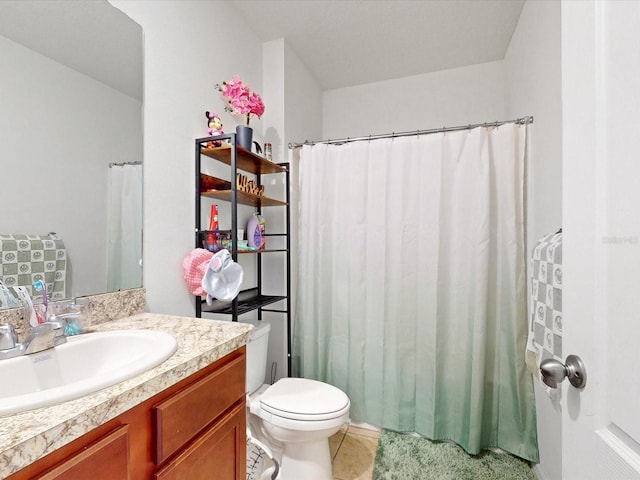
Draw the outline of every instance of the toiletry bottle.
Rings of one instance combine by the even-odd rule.
[[[218,204],[212,204],[210,211],[209,232],[207,235],[206,248],[210,251],[214,251],[218,250],[217,241],[217,235],[219,227],[218,218]]]
[[[249,246],[255,249],[260,249],[264,248],[264,222],[261,217],[255,212],[250,218],[247,225],[247,242]]]

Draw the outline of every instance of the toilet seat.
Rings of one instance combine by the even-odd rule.
[[[350,409],[350,401],[346,394],[336,387],[319,381],[300,378],[283,378],[267,389],[260,397],[260,405],[262,410],[276,416],[291,420],[308,421],[315,421],[330,420],[341,416]]]

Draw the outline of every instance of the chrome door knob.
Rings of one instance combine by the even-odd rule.
[[[551,388],[557,388],[559,383],[566,377],[568,377],[571,385],[578,389],[583,389],[586,385],[586,369],[581,359],[575,355],[567,355],[564,366],[560,361],[553,359],[547,359],[542,361],[540,365],[540,370],[543,382]]]

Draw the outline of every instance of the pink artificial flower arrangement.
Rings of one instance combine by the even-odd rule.
[[[249,126],[250,118],[252,114],[260,118],[264,112],[265,107],[259,94],[253,92],[240,80],[238,76],[233,76],[230,80],[222,83],[222,85],[216,84],[216,89],[221,92],[222,96],[227,100],[228,104],[225,108],[226,111],[236,114],[245,115],[246,121],[246,125]]]

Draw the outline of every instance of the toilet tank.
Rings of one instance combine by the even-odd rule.
[[[248,393],[253,393],[265,383],[265,379],[267,363],[268,344],[269,334],[271,328],[269,323],[259,322],[257,326],[252,330],[246,346],[246,389]]]

